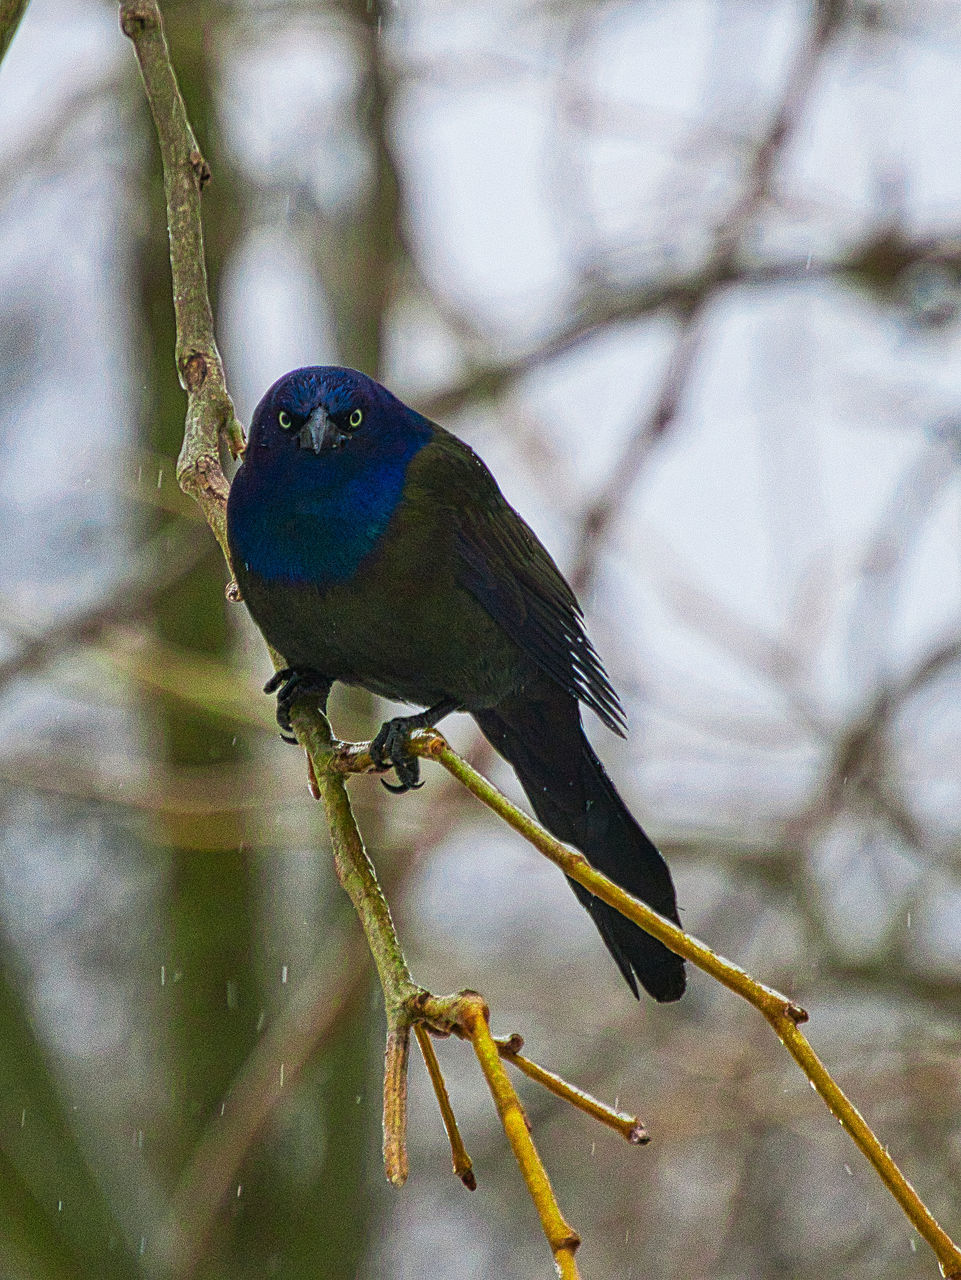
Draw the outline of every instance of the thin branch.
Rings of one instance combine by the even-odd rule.
[[[172,65],[157,0],[124,0],[120,7],[120,28],[133,41],[162,155],[176,327],[176,365],[188,398],[184,439],[177,469],[180,486],[198,502],[229,563],[226,527],[227,481],[220,462],[221,442],[237,457],[243,450],[243,434],[227,390],[215,336],[205,268],[200,195],[211,174],[194,137]],[[302,741],[312,741],[312,774],[324,801],[331,830],[337,874],[358,910],[382,982],[388,1019],[388,1047],[385,1083],[385,1154],[390,1181],[401,1184],[407,1173],[404,1134],[406,1119],[406,998],[414,989],[384,899],[357,830],[342,782],[321,764],[330,751],[329,725],[318,713],[302,711],[298,721]]]
[[[422,1023],[416,1023],[414,1030],[438,1103],[451,1147],[453,1172],[469,1190],[475,1190],[477,1185],[471,1160],[466,1150],[450,1101],[448,1092],[428,1030]]]
[[[176,327],[176,364],[181,383],[188,394],[185,434],[178,466],[178,482],[199,503],[229,563],[225,516],[228,485],[221,466],[219,448],[221,440],[235,458],[243,452],[243,433],[226,388],[223,367],[215,337],[207,284],[200,204],[201,190],[211,175],[189,123],[170,58],[157,0],[125,0],[120,7],[120,26],[134,45],[159,143],[163,166]]]
[[[578,541],[580,551],[572,570],[571,581],[576,593],[585,592],[597,562],[597,555],[609,527],[636,483],[641,470],[651,453],[674,422],[682,396],[700,350],[701,320],[707,295],[705,294],[684,310],[673,349],[664,371],[652,408],[632,433],[611,473],[611,479],[599,499],[588,507],[581,520]]]
[[[343,776],[328,766],[337,749],[326,717],[302,707],[295,708],[292,718],[297,737],[307,750],[310,762],[311,787],[323,804],[330,835],[336,874],[360,920],[382,985],[388,1029],[385,1055],[383,1123],[385,1172],[391,1184],[402,1186],[409,1174],[406,1146],[407,1082],[411,999],[422,992],[414,984],[391,918],[390,910],[365,849],[353,815]]]
[[[499,1052],[490,1032],[487,1007],[482,998],[475,993],[464,993],[460,1001],[459,1022],[469,1037],[495,1103],[500,1119],[537,1210],[543,1230],[552,1250],[558,1275],[571,1280],[579,1276],[574,1254],[581,1240],[561,1214],[549,1179],[532,1140],[529,1123],[509,1078],[501,1063]]]
[[[404,1017],[390,1019],[384,1058],[383,1089],[383,1159],[388,1182],[397,1187],[403,1186],[410,1172],[407,1149],[407,1103],[410,1024]]]
[[[764,133],[756,145],[743,189],[719,230],[717,246],[722,256],[734,257],[738,254],[745,230],[769,195],[776,168],[791,134],[799,122],[833,34],[842,17],[843,5],[839,0],[814,0],[810,25],[801,38],[800,46],[786,78],[779,102]]]
[[[495,1042],[501,1056],[556,1096],[563,1099],[617,1132],[633,1145],[643,1145],[649,1141],[649,1134],[639,1118],[612,1108],[521,1054],[524,1042],[522,1037],[516,1033],[507,1038],[498,1038]]]
[[[680,955],[684,956],[759,1010],[830,1109],[874,1167],[915,1228],[934,1250],[944,1275],[954,1280],[961,1278],[961,1250],[940,1226],[869,1126],[826,1069],[799,1028],[809,1015],[796,1002],[756,979],[636,899],[590,865],[585,857],[550,836],[540,825],[517,808],[490,783],[453,752],[438,732],[421,730],[411,735],[410,746],[417,754],[439,762],[470,791],[570,877]]]
[[[830,265],[814,263],[809,266],[805,257],[772,265],[746,267],[716,262],[701,263],[688,272],[637,288],[599,290],[572,307],[570,318],[541,344],[501,361],[474,366],[459,382],[427,399],[421,408],[429,417],[441,419],[454,415],[476,400],[499,396],[526,375],[557,358],[574,351],[612,327],[664,312],[682,313],[690,309],[696,299],[728,284],[752,285],[815,279],[844,269],[840,263]]]
[[[679,319],[680,328],[652,407],[628,438],[612,471],[609,485],[583,515],[579,540],[580,552],[573,571],[572,583],[577,593],[586,589],[607,529],[628,496],[649,456],[673,424],[700,351],[703,315],[711,298],[728,283],[747,283],[751,274],[746,268],[745,237],[769,195],[778,161],[801,116],[841,12],[834,0],[816,0],[812,21],[787,76],[778,106],[756,146],[738,197],[713,232],[713,246],[707,263],[689,289],[676,295],[671,304]],[[804,274],[810,279],[807,263]]]

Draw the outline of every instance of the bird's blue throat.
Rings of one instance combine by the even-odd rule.
[[[244,466],[233,483],[237,488],[227,513],[234,555],[242,559],[246,569],[264,579],[323,588],[351,580],[365,559],[374,553],[400,501],[408,465],[427,440],[417,432],[389,457],[373,458],[354,448],[315,454],[286,450]]]

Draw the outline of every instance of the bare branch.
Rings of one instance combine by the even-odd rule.
[[[516,1033],[508,1038],[496,1040],[499,1053],[530,1078],[544,1086],[547,1090],[600,1121],[620,1134],[633,1145],[643,1145],[649,1141],[649,1134],[639,1118],[612,1108],[521,1054],[520,1050],[524,1045],[523,1038]]]
[[[217,347],[207,285],[199,195],[211,175],[194,136],[175,77],[156,0],[125,0],[120,7],[121,28],[134,44],[162,155],[177,335],[175,357],[181,384],[189,395],[184,441],[178,466],[178,479],[183,489],[198,501],[229,563],[225,519],[228,486],[220,463],[219,446],[222,440],[235,458],[243,451],[243,434],[226,388],[221,358]]]
[[[437,760],[459,781],[570,877],[677,953],[691,961],[758,1009],[833,1113],[860,1148],[921,1236],[930,1244],[946,1277],[961,1278],[961,1250],[940,1226],[856,1108],[833,1079],[798,1027],[809,1017],[806,1011],[787,997],[759,981],[628,894],[589,864],[586,858],[550,836],[536,822],[510,803],[497,789],[456,755],[436,731],[419,731],[411,736],[410,747],[424,757]]]

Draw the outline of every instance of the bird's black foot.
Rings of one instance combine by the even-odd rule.
[[[318,672],[308,669],[298,669],[286,667],[276,672],[265,685],[263,691],[268,694],[276,693],[277,699],[276,716],[283,740],[293,744],[297,742],[290,719],[291,708],[295,699],[312,696],[320,701],[321,710],[325,709],[332,682]]]
[[[457,700],[447,699],[418,714],[404,717],[396,717],[384,723],[371,743],[370,754],[376,766],[385,769],[394,768],[399,782],[394,784],[381,780],[386,789],[396,793],[403,793],[421,787],[419,758],[408,750],[408,738],[411,732],[417,729],[434,727],[440,719],[451,712],[461,708]]]

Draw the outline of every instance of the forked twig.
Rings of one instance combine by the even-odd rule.
[[[500,791],[455,753],[437,731],[420,730],[411,736],[410,748],[423,757],[436,760],[474,794],[569,876],[636,924],[751,1003],[764,1016],[826,1104],[861,1149],[913,1225],[934,1251],[944,1275],[951,1280],[961,1280],[961,1250],[942,1228],[876,1135],[825,1067],[799,1028],[808,1018],[807,1012],[792,1000],[758,980],[633,897],[591,866],[584,856],[553,838],[535,821],[513,805]]]
[[[581,1239],[561,1215],[548,1177],[532,1139],[529,1123],[502,1063],[489,1028],[487,1006],[478,995],[464,996],[463,1022],[494,1100],[502,1123],[540,1217],[542,1228],[551,1248],[559,1276],[563,1278],[577,1278],[579,1273],[574,1256]]]

